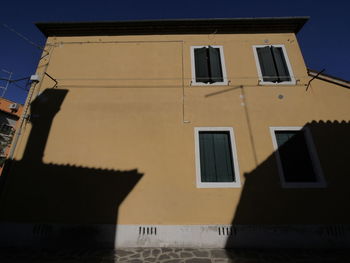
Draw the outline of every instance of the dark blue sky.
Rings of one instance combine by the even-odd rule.
[[[72,0],[48,1],[25,1],[14,0],[10,1],[2,1],[0,22],[6,24],[39,45],[44,45],[46,39],[32,23],[39,22],[122,20],[160,19],[193,18],[224,18],[257,17],[310,16],[310,20],[298,34],[299,41],[307,66],[316,70],[326,69],[325,73],[349,80],[350,76],[350,54],[349,50],[350,36],[350,1],[343,0],[327,1],[320,0],[316,1],[295,1],[227,0],[203,0],[151,1],[121,0],[77,1]],[[35,71],[41,51],[0,24],[0,78],[5,78],[9,75],[1,69],[13,72],[13,79],[30,76]],[[11,84],[4,97],[23,104],[27,92],[17,86],[24,87],[26,82],[17,82],[18,86]],[[0,86],[6,85],[5,81],[0,81]]]

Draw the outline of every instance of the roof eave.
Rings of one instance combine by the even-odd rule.
[[[58,23],[54,22],[42,23],[35,23],[39,29],[46,37],[53,36],[91,36],[114,35],[153,35],[176,34],[212,34],[210,33],[223,34],[254,33],[297,33],[309,19],[309,17],[285,17],[277,18],[227,18],[205,19],[189,19],[167,20],[151,20],[129,21],[116,21],[94,22],[64,22]]]
[[[317,72],[316,70],[310,69],[308,67],[308,75],[311,77],[328,82],[334,84],[338,85],[343,87],[350,88],[350,81],[336,77],[326,74],[321,71],[322,72]]]

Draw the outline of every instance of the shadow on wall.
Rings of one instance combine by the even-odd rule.
[[[247,226],[259,231],[265,227],[271,227],[271,236],[282,229],[288,232],[290,228],[311,225],[337,226],[350,225],[350,166],[349,162],[350,136],[350,122],[313,121],[304,126],[303,130],[308,129],[312,136],[326,184],[324,188],[288,188],[282,187],[276,160],[276,153],[272,154],[252,172],[245,174],[245,184],[232,222],[233,230],[227,241],[226,247],[234,247],[239,235],[237,226]],[[289,171],[291,171],[301,180],[300,176],[305,169],[300,162],[293,167],[289,167]],[[280,152],[295,143],[293,137],[279,148]],[[247,242],[256,243],[253,234]],[[290,159],[290,152],[285,157]],[[335,234],[343,234],[339,232]]]
[[[69,165],[47,164],[43,163],[43,155],[53,119],[59,110],[67,94],[68,90],[47,89],[31,103],[31,116],[32,128],[22,160],[6,164],[4,176],[0,207],[1,211],[0,219],[3,223],[7,222],[30,225],[31,229],[30,233],[37,244],[32,245],[50,246],[114,247],[116,231],[115,226],[117,219],[119,205],[132,190],[143,175],[136,170],[125,171],[96,169]],[[11,239],[18,241],[24,237],[15,236],[21,231],[14,230],[9,233]]]

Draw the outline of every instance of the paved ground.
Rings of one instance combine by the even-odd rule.
[[[226,262],[239,263],[268,263],[266,262],[276,263],[350,263],[350,253],[343,250],[265,250],[239,249],[234,250],[214,249],[199,249],[177,248],[137,248],[133,249],[103,250],[80,249],[47,250],[22,249],[0,249],[0,263],[42,263],[47,262],[56,263],[60,262],[67,263],[104,263],[127,262],[137,263],[144,262],[177,263],[222,263]]]

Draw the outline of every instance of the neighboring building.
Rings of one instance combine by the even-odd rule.
[[[69,23],[41,23],[36,25],[47,37],[46,51],[38,66],[39,83],[33,83],[28,101],[30,105],[30,119],[25,120],[14,154],[14,160],[8,167],[0,202],[1,244],[108,246],[177,246],[216,247],[232,246],[257,247],[333,247],[349,246],[350,201],[350,171],[348,163],[350,144],[350,102],[349,82],[307,70],[296,36],[308,18],[286,18],[218,19]]]
[[[0,175],[1,175],[4,163],[8,156],[14,134],[17,127],[17,124],[21,114],[23,106],[21,104],[13,102],[3,98],[0,98]]]

